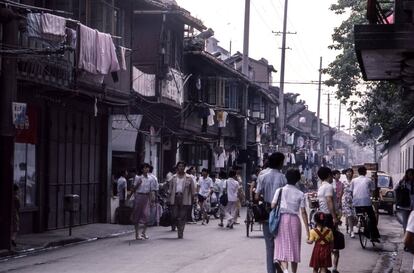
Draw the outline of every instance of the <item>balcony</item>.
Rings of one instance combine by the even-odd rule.
[[[24,34],[20,34],[19,47],[25,50],[18,54],[18,66],[17,76],[20,81],[36,84],[55,89],[59,89],[71,91],[79,91],[94,95],[105,94],[105,99],[117,102],[127,102],[129,94],[129,70],[116,72],[119,79],[116,83],[110,75],[94,75],[90,74],[85,77],[85,73],[76,67],[77,62],[76,57],[77,55],[75,49],[68,46],[63,46],[59,43],[52,42],[28,37]]]
[[[48,46],[36,40],[21,36],[20,44],[21,48],[26,48],[33,49],[35,52],[25,55],[19,56],[18,63],[18,78],[24,81],[28,81],[59,88],[71,88],[74,86],[75,78],[74,66],[75,62],[75,54],[73,50],[64,50],[57,47]],[[49,52],[53,54],[46,54]]]

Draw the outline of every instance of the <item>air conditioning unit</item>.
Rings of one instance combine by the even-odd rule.
[[[265,118],[265,114],[264,113],[260,113],[260,118],[263,119]]]

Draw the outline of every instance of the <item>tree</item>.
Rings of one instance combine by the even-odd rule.
[[[337,86],[336,96],[343,103],[348,105],[348,110],[354,117],[354,129],[356,141],[362,144],[367,144],[369,139],[372,139],[370,131],[373,125],[379,124],[383,130],[382,140],[389,140],[393,133],[404,128],[411,116],[409,108],[404,103],[402,98],[403,94],[398,86],[389,82],[367,82],[363,81],[362,76],[356,56],[354,45],[354,24],[367,24],[366,13],[366,1],[352,0],[338,0],[338,4],[334,4],[329,8],[339,15],[348,15],[347,19],[342,22],[340,26],[335,28],[332,37],[334,43],[328,47],[339,52],[335,60],[329,64],[328,68],[324,69],[324,73],[329,74],[330,78],[325,83],[329,86]],[[391,7],[383,6],[384,10]]]

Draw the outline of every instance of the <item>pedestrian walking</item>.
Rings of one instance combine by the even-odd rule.
[[[152,226],[154,225],[158,226],[162,212],[162,207],[159,203],[158,201],[159,191],[159,184],[157,176],[153,173],[154,166],[150,165],[149,171],[148,175],[152,177],[151,178],[155,180],[154,186],[155,186],[153,190],[152,191],[154,195],[154,196],[150,201],[150,212],[148,225]]]
[[[185,173],[185,169],[186,165],[184,162],[177,162],[177,173],[174,175],[169,184],[169,201],[173,209],[172,213],[175,226],[177,226],[178,236],[179,239],[183,239],[183,235],[186,221],[187,213],[192,205],[195,198],[196,191],[194,185],[193,180],[191,176]]]
[[[404,238],[404,246],[405,250],[411,252],[413,255],[414,253],[414,212],[411,212],[409,216],[409,217],[406,228]],[[413,268],[412,272],[414,273],[414,262],[412,268]]]
[[[272,209],[277,205],[279,195],[280,193],[280,209],[281,217],[278,232],[274,240],[275,249],[274,254],[274,261],[279,262],[284,273],[288,273],[288,263],[291,262],[291,272],[296,273],[298,264],[301,260],[301,230],[302,232],[301,222],[299,218],[299,213],[301,214],[304,225],[306,229],[307,238],[309,238],[309,230],[308,219],[305,207],[305,194],[297,188],[296,185],[301,179],[301,175],[298,169],[288,169],[286,173],[287,185],[276,190],[272,202]]]
[[[150,168],[150,164],[144,163],[141,167],[141,176],[137,177],[134,183],[132,190],[134,197],[133,210],[130,219],[134,225],[135,229],[135,236],[137,240],[149,239],[146,233],[147,226],[150,210],[150,204],[155,198],[155,191],[157,187],[157,182],[152,175],[149,174]],[[139,232],[140,225],[142,226],[142,230],[141,235]]]
[[[208,224],[209,222],[209,217],[206,210],[205,202],[207,198],[209,198],[212,193],[213,189],[213,183],[212,179],[208,176],[209,172],[206,168],[203,168],[202,171],[201,176],[199,179],[199,186],[198,199],[200,207],[202,219],[202,225]]]
[[[369,233],[371,236],[371,241],[375,242],[379,242],[380,235],[377,226],[377,221],[372,205],[371,197],[374,190],[374,184],[371,179],[366,177],[367,170],[364,166],[358,167],[358,172],[359,176],[353,179],[351,184],[351,188],[353,197],[353,204],[357,213],[367,213],[369,220],[368,228],[370,232]]]
[[[214,181],[214,190],[218,192],[217,201],[218,199],[219,209],[219,219],[220,221],[218,225],[219,227],[223,227],[224,226],[223,222],[225,217],[226,212],[225,210],[225,206],[222,205],[220,201],[221,197],[226,189],[226,185],[227,175],[224,171],[221,171],[219,174],[219,178]]]
[[[396,184],[394,190],[396,194],[396,213],[397,219],[402,225],[404,230],[406,230],[409,215],[413,208],[414,198],[414,169],[410,169],[412,168],[406,170],[404,177]]]
[[[333,170],[332,172],[333,180],[332,187],[333,185],[334,193],[334,200],[335,210],[339,225],[340,223],[341,225],[342,211],[342,200],[344,188],[343,184],[340,180],[341,174],[339,170]],[[335,273],[338,267],[340,254],[339,253],[339,248],[338,250],[334,244],[334,246],[332,251],[333,259],[333,269],[334,273]]]
[[[227,223],[226,227],[232,229],[233,229],[233,225],[235,224],[237,217],[237,209],[238,195],[238,191],[240,186],[238,181],[235,179],[237,179],[237,175],[236,171],[232,170],[229,173],[229,177],[226,181],[225,186],[227,193],[228,198],[228,202],[225,208],[226,213]]]
[[[314,222],[316,223],[316,227],[310,231],[309,238],[307,242],[311,244],[315,243],[312,253],[309,265],[313,269],[313,273],[324,273],[328,272],[328,268],[332,266],[331,252],[333,240],[334,240],[332,230],[325,225],[326,221],[326,214],[321,212],[317,212],[314,216]]]
[[[319,187],[317,195],[319,203],[320,212],[324,213],[324,216],[325,222],[324,226],[332,230],[332,232],[335,232],[339,222],[336,211],[335,204],[335,196],[334,189],[332,183],[332,172],[330,168],[326,167],[320,167],[317,173],[319,178],[321,182],[321,186]],[[334,266],[332,269],[332,273],[338,273],[337,267]],[[334,252],[333,255],[339,255],[339,252]],[[335,243],[335,236],[334,238],[334,245]]]
[[[270,155],[268,162],[270,170],[266,170],[266,172],[258,177],[256,192],[255,199],[256,197],[256,201],[262,200],[264,202],[267,209],[270,213],[271,203],[275,193],[277,189],[282,187],[287,184],[286,178],[280,171],[282,168],[285,157],[283,153],[277,152]],[[274,263],[274,236],[270,233],[269,228],[268,221],[263,222],[263,233],[265,241],[266,251],[266,263],[267,273],[275,273],[278,266]]]
[[[236,177],[235,179],[239,182],[239,186],[237,195],[236,210],[236,216],[234,224],[239,224],[239,222],[237,220],[238,217],[240,217],[240,210],[243,203],[244,205],[246,199],[243,184],[242,173],[242,169],[240,166],[236,166],[232,169],[236,172]]]
[[[346,179],[347,180],[343,181],[344,187],[342,199],[342,212],[345,219],[346,224],[347,228],[347,233],[349,233],[350,237],[353,238],[355,237],[354,230],[354,224],[356,220],[356,216],[352,201],[352,197],[351,182],[353,178],[354,173],[352,168],[350,168],[345,170]]]
[[[196,221],[200,220],[201,216],[200,215],[200,211],[197,206],[198,206],[198,202],[194,202],[194,204],[192,206],[188,207],[187,219],[187,223],[192,224],[196,224]],[[190,166],[186,171],[186,172],[191,178],[193,182],[194,189],[198,192],[199,188],[198,180],[196,168],[194,166]]]

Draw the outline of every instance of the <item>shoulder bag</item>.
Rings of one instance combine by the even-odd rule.
[[[223,193],[220,198],[219,201],[222,206],[227,206],[228,202],[227,186],[227,179],[226,181],[226,185],[224,189],[223,188]]]
[[[282,192],[283,188],[281,188],[279,193],[278,198],[276,205],[271,211],[269,215],[269,232],[274,236],[276,236],[278,232],[281,216],[280,210],[281,204],[281,200]]]

